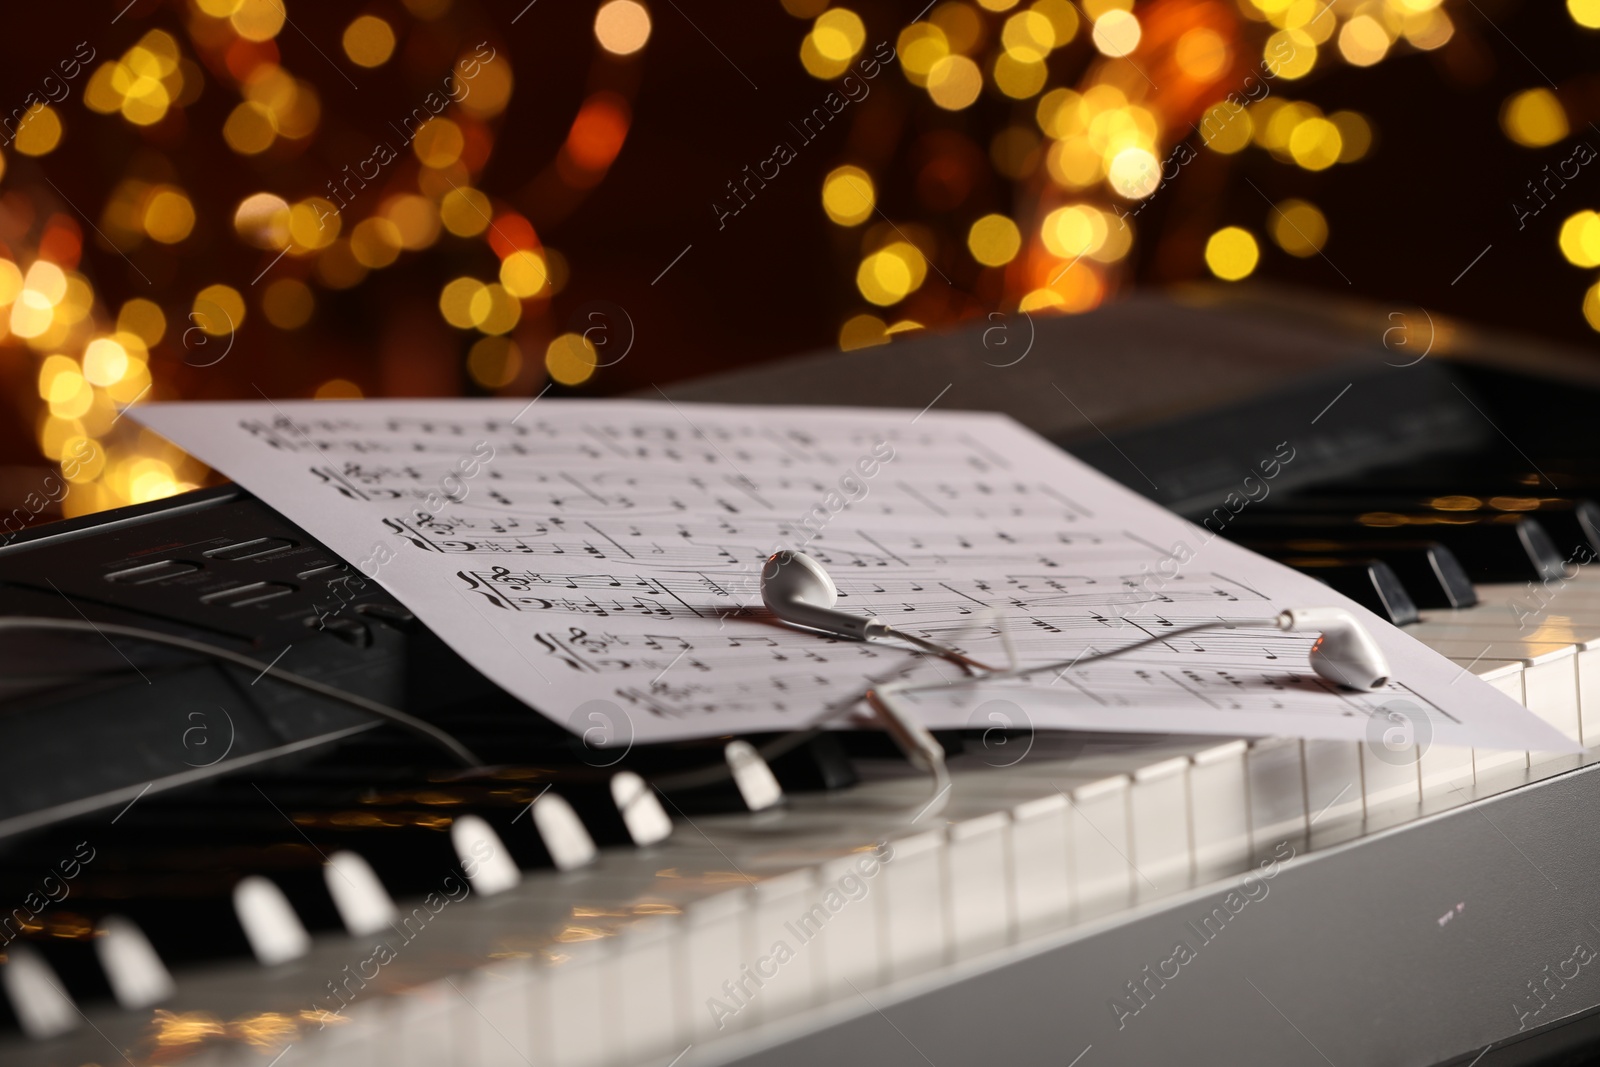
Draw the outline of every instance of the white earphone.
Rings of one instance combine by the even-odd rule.
[[[1332,607],[1287,609],[1273,618],[1228,620],[1182,628],[1118,648],[1069,661],[1010,671],[995,671],[949,648],[896,629],[883,622],[837,610],[837,589],[825,568],[802,552],[783,550],[770,556],[762,575],[762,598],[767,607],[783,621],[838,636],[864,640],[879,637],[895,637],[927,651],[988,672],[987,678],[1018,677],[1114,657],[1191,632],[1248,626],[1273,627],[1288,632],[1320,632],[1309,653],[1310,667],[1319,676],[1347,688],[1365,691],[1378,690],[1389,682],[1390,669],[1380,647],[1357,619],[1345,609]]]

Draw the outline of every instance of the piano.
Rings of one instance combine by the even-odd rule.
[[[1287,739],[1043,733],[1009,724],[942,734],[953,782],[946,805],[930,811],[928,782],[881,735],[828,733],[602,749],[547,723],[476,674],[375,584],[236,486],[24,530],[0,547],[0,618],[48,615],[70,628],[11,628],[0,641],[0,690],[7,725],[0,790],[0,1061],[21,1067],[109,1064],[301,1065],[968,1064],[989,1061],[1074,1067],[1158,1062],[1442,1065],[1574,1063],[1600,1035],[1600,774],[1595,756],[1481,751]],[[975,407],[1004,410],[1136,491],[1353,595],[1581,742],[1600,744],[1599,446],[1591,434],[1600,370],[1575,354],[1439,321],[1397,346],[1389,308],[1309,304],[1286,292],[1203,289],[1132,298],[1083,317],[1006,322],[1011,348],[995,349],[993,326],[861,352],[826,353],[671,388],[673,400]],[[497,761],[492,772],[465,773],[427,737],[317,692],[281,685],[256,669],[292,642],[303,675],[430,722]],[[1254,461],[1285,441],[1295,454],[1265,497],[1243,483]],[[194,654],[183,639],[229,650],[234,660]],[[132,626],[176,639],[163,645],[127,637]]]

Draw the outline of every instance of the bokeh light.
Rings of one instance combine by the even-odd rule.
[[[1236,226],[1230,226],[1214,232],[1207,241],[1204,254],[1207,267],[1217,278],[1227,281],[1236,281],[1251,275],[1259,260],[1259,248],[1254,236],[1244,229]]]
[[[596,39],[605,50],[619,56],[631,55],[644,47],[651,34],[651,22],[648,10],[635,0],[610,0],[599,7],[595,18],[594,28]]]

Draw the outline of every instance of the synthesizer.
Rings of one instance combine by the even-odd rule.
[[[0,547],[0,616],[61,618],[72,628],[8,630],[0,647],[6,774],[0,778],[0,1056],[6,1064],[698,1064],[851,1062],[1071,1064],[1181,1062],[1464,1064],[1553,1063],[1600,1037],[1600,890],[1595,757],[1416,746],[1402,759],[1380,743],[1041,732],[1017,723],[942,734],[952,780],[945,796],[875,733],[757,736],[610,751],[547,723],[473,671],[383,590],[241,489],[224,485],[152,504],[23,530]],[[1075,320],[1041,321],[1030,359],[1002,368],[977,333],[891,346],[848,368],[831,353],[684,387],[675,399],[924,405],[946,381],[951,405],[1007,409],[1093,465],[1210,529],[1313,575],[1357,599],[1581,742],[1600,740],[1600,448],[1587,438],[1596,383],[1561,354],[1506,355],[1492,338],[1404,368],[1375,334],[1244,307],[1142,298]],[[239,663],[137,638],[143,629],[266,664],[287,644],[316,683],[403,710],[496,760],[490,771],[461,771],[423,735]],[[1251,462],[1278,441],[1294,441],[1297,457],[1264,497],[1238,488]]]

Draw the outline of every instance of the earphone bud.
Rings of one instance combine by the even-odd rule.
[[[1088,663],[1127,653],[1185,633],[1246,626],[1274,626],[1286,632],[1316,632],[1320,634],[1309,653],[1310,666],[1318,676],[1346,688],[1367,691],[1378,690],[1389,682],[1390,670],[1381,648],[1353,614],[1342,608],[1289,608],[1273,619],[1225,620],[1186,627],[1096,655],[1081,656],[1067,664],[1054,664],[1014,671],[990,671],[986,678],[1016,677]],[[895,629],[879,620],[853,615],[836,609],[838,591],[826,569],[802,551],[782,550],[770,556],[762,575],[762,601],[781,620],[834,635],[864,640],[875,637],[894,637],[969,666],[984,667],[958,652]]]
[[[1320,631],[1320,635],[1310,650],[1309,657],[1312,668],[1320,676],[1339,685],[1358,690],[1371,691],[1379,689],[1389,682],[1390,671],[1385,656],[1373,638],[1354,616],[1343,608],[1290,608],[1278,616],[1279,629],[1290,632]]]
[[[806,554],[790,550],[781,550],[769,557],[762,574],[761,593],[767,608],[784,621],[836,635],[860,639],[889,636],[894,632],[881,621],[853,615],[836,609],[837,589],[826,569]]]

